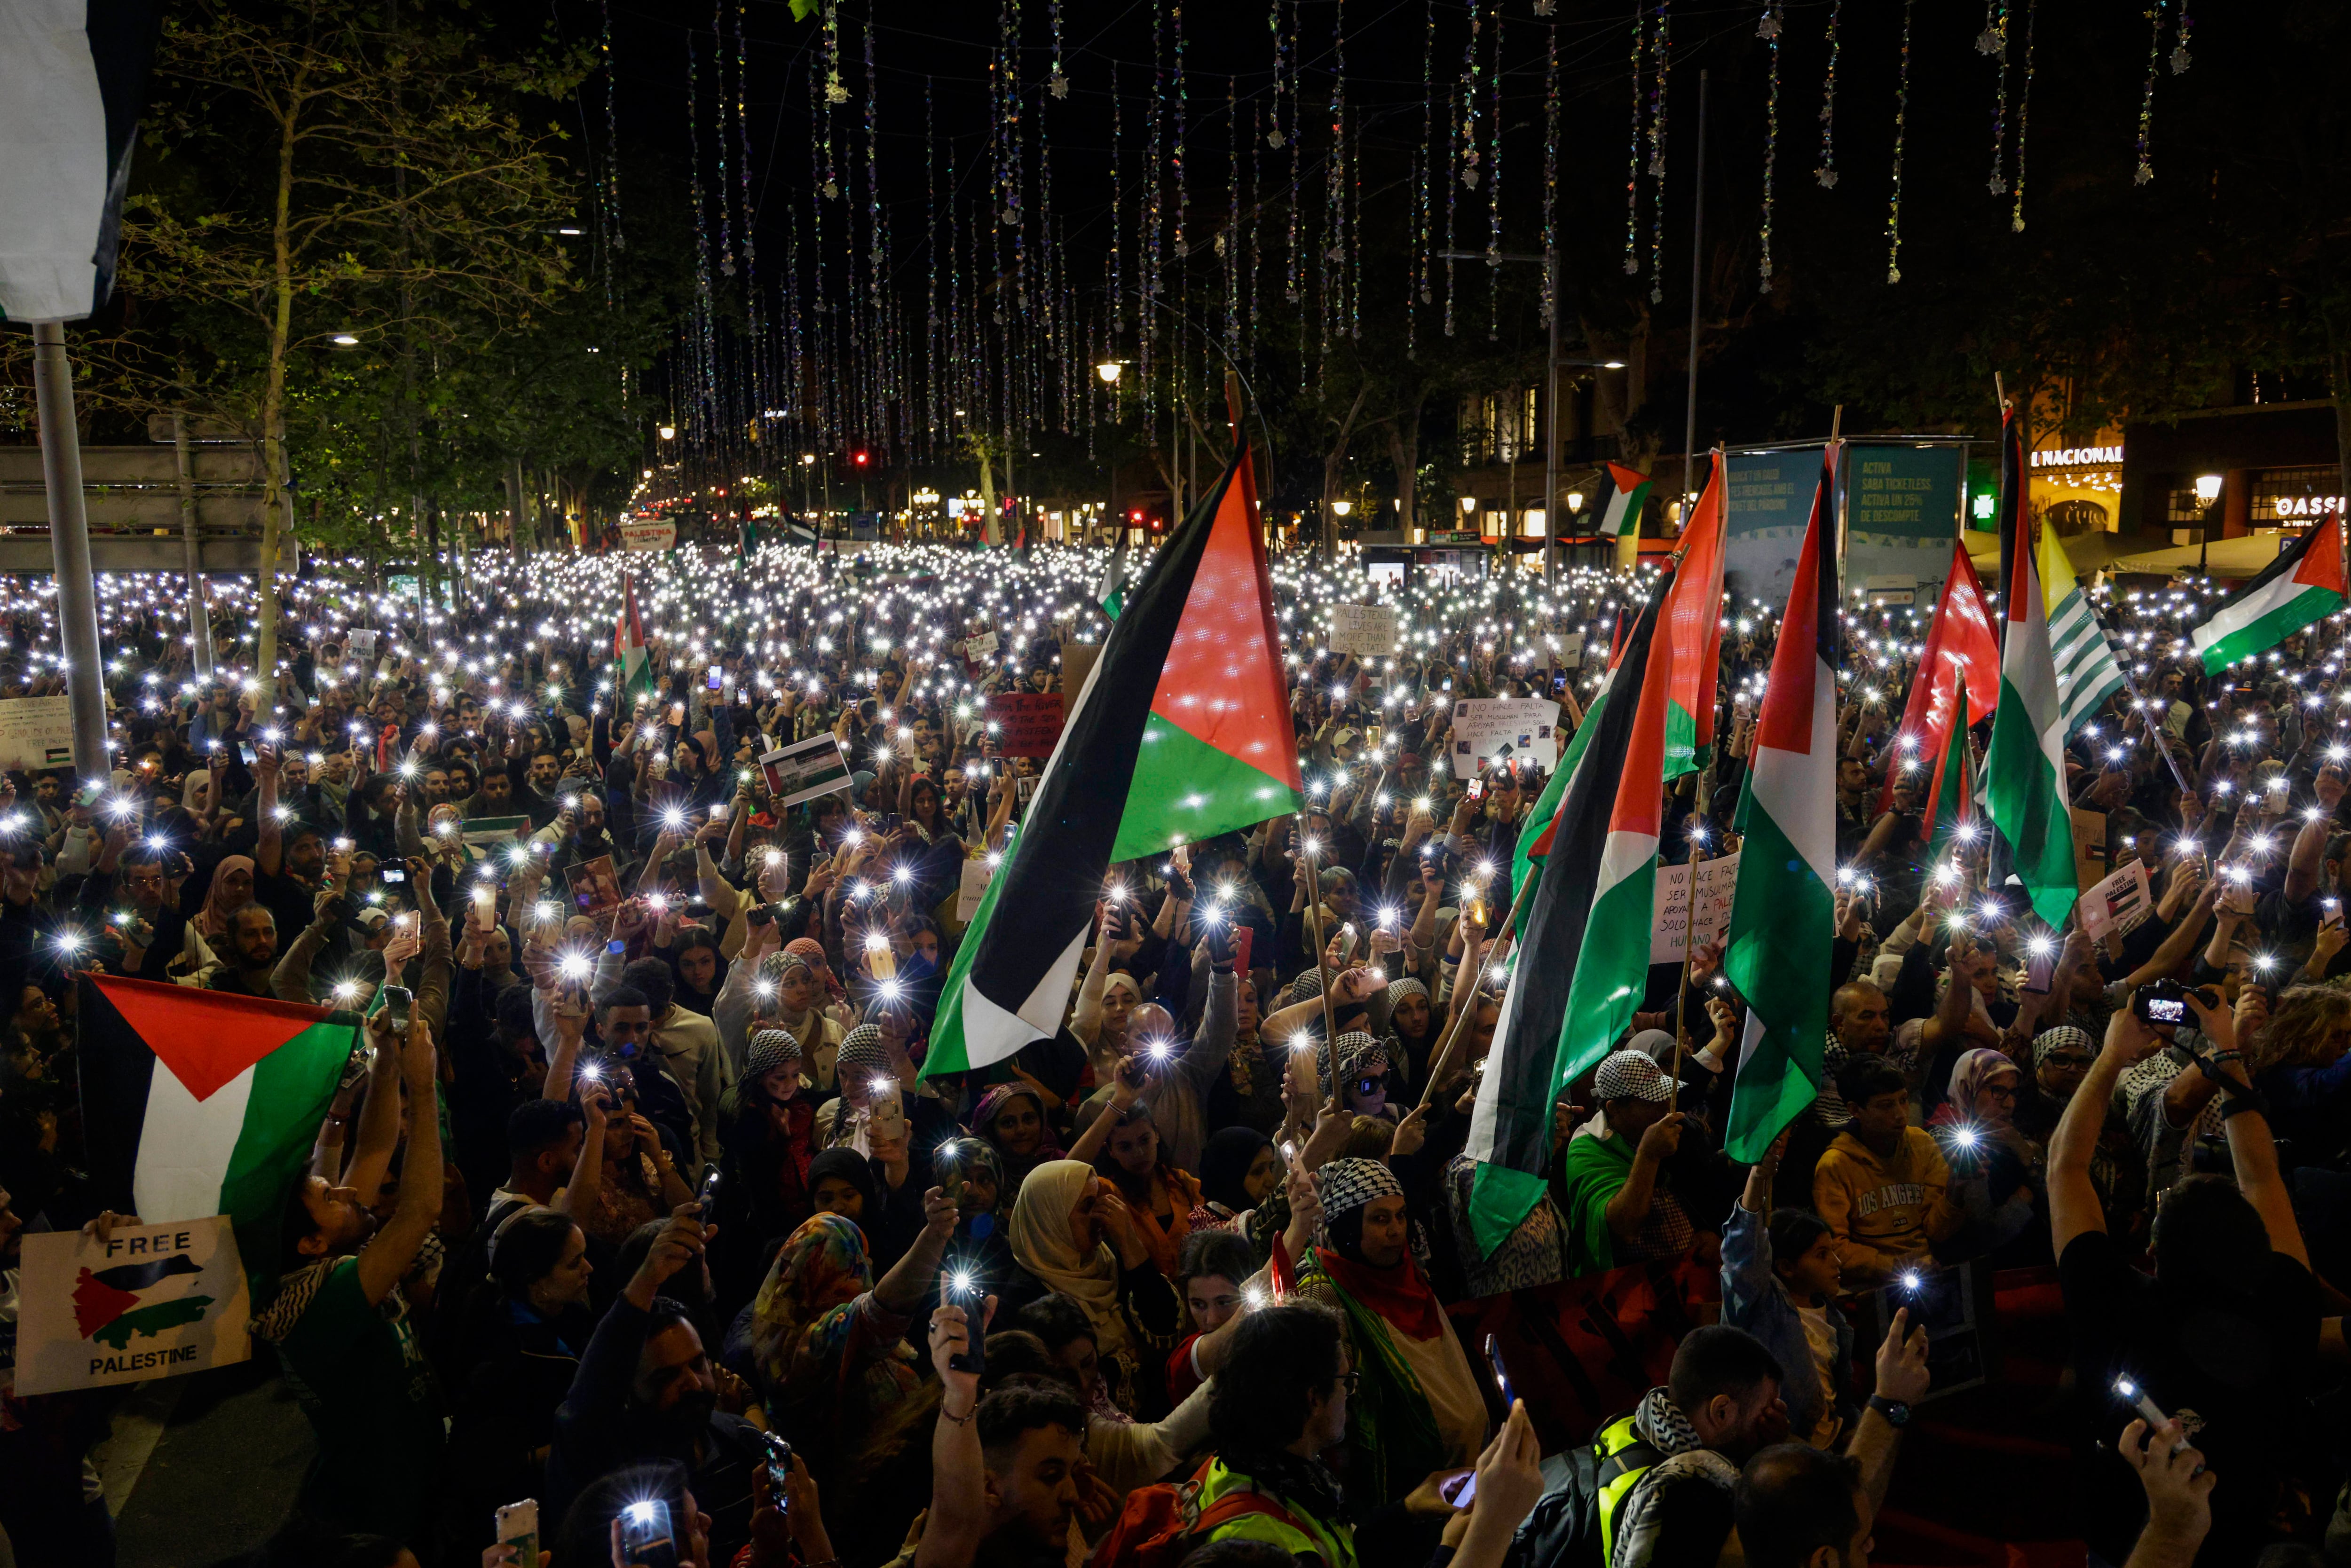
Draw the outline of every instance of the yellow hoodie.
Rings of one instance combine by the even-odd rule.
[[[1948,1239],[1964,1225],[1965,1212],[1948,1195],[1951,1173],[1936,1140],[1923,1128],[1908,1127],[1892,1157],[1882,1159],[1849,1131],[1840,1134],[1819,1160],[1813,1181],[1815,1206],[1834,1234],[1846,1291],[1864,1290],[1884,1285],[1904,1260],[1925,1254],[1930,1243]]]

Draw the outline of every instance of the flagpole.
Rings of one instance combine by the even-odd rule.
[[[1308,915],[1312,927],[1316,969],[1323,980],[1319,991],[1325,1040],[1331,1054],[1331,1079],[1328,1109],[1340,1110],[1343,1094],[1338,1084],[1339,1068],[1333,1012],[1330,992],[1338,976],[1323,972],[1326,946],[1321,912],[1320,864],[1313,840],[1301,839],[1299,852],[1308,865],[1310,875]]]
[[[1707,859],[1704,845],[1693,843],[1689,860],[1689,887],[1685,914],[1684,956],[1677,967],[1677,984],[1675,1010],[1676,1024],[1670,1103],[1678,1110],[1678,1095],[1686,1050],[1685,1018],[1696,925],[1698,869]]]
[[[1467,1019],[1472,1015],[1478,1004],[1476,993],[1483,988],[1487,975],[1487,966],[1481,956],[1468,999],[1457,1009],[1433,1063],[1419,1103],[1424,1108],[1432,1103],[1438,1085],[1446,1080],[1456,1044]],[[1524,914],[1541,877],[1538,870],[1531,870],[1519,889],[1505,920],[1493,930],[1516,932],[1520,916]],[[1457,974],[1456,991],[1460,992],[1461,979]],[[1465,950],[1465,964],[1471,955]]]

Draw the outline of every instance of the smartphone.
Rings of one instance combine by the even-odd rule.
[[[256,758],[255,747],[248,742],[239,741],[238,749],[243,761],[247,766],[255,765]]]
[[[682,726],[685,716],[685,705],[682,702],[673,702],[670,706],[666,717],[666,723],[673,727]]]
[[[2058,956],[2056,946],[2053,941],[2047,944],[2048,950],[2042,952],[2028,952],[2024,989],[2037,993],[2045,993],[2050,989]]]
[[[722,686],[723,672],[721,666],[714,665],[708,667],[706,676],[706,689],[713,692],[719,691]]]
[[[950,1369],[984,1376],[986,1364],[984,1322],[986,1308],[985,1295],[977,1278],[967,1271],[956,1270],[949,1276],[947,1293],[949,1304],[959,1306],[965,1312],[968,1332],[966,1351],[950,1355]]]
[[[520,1568],[536,1568],[538,1557],[538,1511],[536,1499],[525,1499],[517,1502],[498,1507],[494,1516],[494,1541],[496,1545],[514,1547],[516,1553],[514,1561]]]
[[[1474,1469],[1447,1479],[1439,1485],[1440,1496],[1448,1505],[1457,1509],[1468,1506],[1474,1499],[1476,1489],[1476,1473]]]
[[[722,1167],[715,1161],[705,1173],[697,1195],[698,1216],[706,1223],[715,1213],[722,1185]]]
[[[406,988],[388,985],[382,988],[383,1011],[388,1030],[395,1036],[405,1037],[409,1032],[413,1001],[413,993]]]
[[[363,1044],[354,1049],[347,1061],[339,1080],[338,1090],[350,1088],[370,1071],[374,1059],[371,1046]]]
[[[497,892],[494,883],[477,883],[472,894],[471,917],[475,929],[486,933],[495,928]]]
[[[777,917],[777,906],[773,904],[763,904],[753,906],[744,917],[749,925],[759,926],[772,925]]]
[[[1489,1333],[1485,1337],[1483,1346],[1484,1355],[1495,1379],[1506,1413],[1515,1399],[1514,1387],[1504,1363],[1496,1334]]]
[[[621,1553],[628,1568],[679,1568],[679,1551],[674,1535],[670,1510],[664,1500],[655,1499],[629,1502],[621,1513]]]
[[[2112,1385],[2116,1395],[2132,1405],[2136,1411],[2153,1427],[2159,1427],[2167,1424],[2169,1418],[2131,1378],[2126,1375],[2117,1377]]]
[[[1484,794],[1485,787],[1483,779],[1472,779],[1468,784],[1466,790],[1467,798],[1471,800],[1480,800]]]
[[[788,1485],[793,1451],[791,1444],[781,1437],[770,1432],[759,1432],[759,1437],[767,1451],[765,1465],[769,1483],[771,1501],[779,1513],[789,1510]]]
[[[1232,935],[1232,946],[1236,974],[1246,976],[1249,971],[1253,947],[1254,927],[1249,925],[1235,923]]]
[[[714,802],[708,809],[708,821],[715,822],[726,821],[728,816],[730,802],[723,800]]]

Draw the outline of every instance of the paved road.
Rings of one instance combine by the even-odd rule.
[[[265,1349],[247,1364],[140,1385],[116,1410],[110,1437],[94,1453],[117,1523],[119,1568],[189,1568],[234,1561],[264,1542],[288,1514],[316,1446],[310,1427]]]

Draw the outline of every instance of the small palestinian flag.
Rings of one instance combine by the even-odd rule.
[[[1095,591],[1096,601],[1106,618],[1115,622],[1123,609],[1129,573],[1129,531],[1123,526],[1118,531],[1118,540],[1105,566],[1103,575]]]
[[[1714,455],[1710,476],[1685,526],[1676,550],[1677,572],[1664,608],[1667,633],[1676,650],[1667,723],[1666,778],[1669,780],[1707,767],[1713,758],[1720,643],[1723,626],[1722,589],[1725,566],[1726,476],[1719,452]]]
[[[228,1215],[247,1271],[260,1277],[275,1272],[280,1213],[291,1183],[306,1167],[316,1134],[358,1038],[354,1019],[317,1008],[184,987],[84,973],[79,978],[80,1092],[89,1155],[99,1202],[151,1223]]]
[[[622,700],[652,696],[654,687],[645,641],[633,594],[633,585],[627,574],[623,573],[623,601],[614,634],[613,655],[620,675],[616,706]]]
[[[1601,500],[1602,511],[1599,531],[1609,538],[1619,538],[1629,532],[1637,535],[1641,515],[1654,484],[1649,477],[1613,463],[1604,465],[1611,489]]]
[[[989,1065],[1054,1032],[1064,1015],[1108,866],[1299,810],[1303,793],[1246,447],[1163,548],[1152,569],[1129,595],[1066,722],[1009,851],[984,894],[946,977],[924,1071],[932,1076]]]
[[[2001,482],[1996,515],[2003,536],[2003,629],[2001,685],[1984,764],[1983,802],[1995,834],[1989,855],[1992,887],[2004,888],[2011,880],[2023,885],[2034,913],[2053,927],[2062,927],[2079,896],[2067,797],[2062,705],[2025,495],[2026,471],[2020,416],[2012,407],[2003,411]]]
[[[1928,826],[1928,865],[1938,862],[1947,845],[1962,835],[1976,814],[1976,779],[1968,728],[1981,716],[1971,711],[1964,677],[1958,681],[1953,695],[1954,710],[1929,785],[1923,815]]]
[[[1622,1036],[1646,990],[1662,810],[1666,711],[1675,654],[1670,633],[1659,634],[1660,609],[1639,615],[1604,703],[1587,721],[1591,764],[1575,768],[1559,810],[1532,851],[1548,857],[1534,893],[1473,1113],[1467,1148],[1475,1162],[1469,1208],[1473,1238],[1481,1256],[1490,1256],[1542,1198],[1552,1152],[1552,1107],[1559,1091],[1594,1065]]]
[[[753,517],[747,515],[740,519],[739,546],[741,554],[747,558],[756,554],[762,542],[760,531]]]
[[[2342,538],[2340,518],[2331,516],[2318,528],[2306,531],[2189,635],[2207,674],[2217,674],[2239,661],[2260,654],[2342,607],[2347,598],[2342,563]]]

